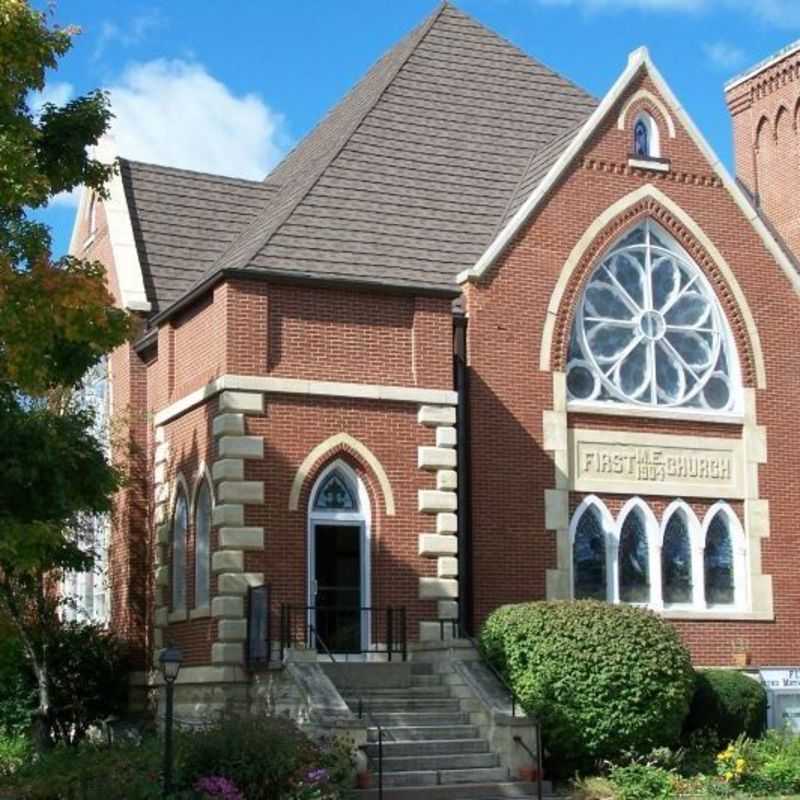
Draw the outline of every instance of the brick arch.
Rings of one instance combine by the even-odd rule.
[[[348,461],[364,480],[371,494],[371,501],[378,507],[377,499],[382,496],[386,516],[394,516],[396,512],[394,494],[385,469],[379,460],[365,444],[349,434],[343,432],[330,437],[311,450],[300,465],[293,480],[289,500],[289,511],[299,511],[301,497],[306,497],[316,475],[328,464],[337,458],[342,458]]]
[[[670,139],[674,139],[676,135],[674,122],[666,105],[655,95],[647,89],[638,89],[628,100],[621,110],[617,120],[617,130],[625,130],[628,118],[634,119],[639,112],[645,111],[653,117],[654,121],[666,130]]]
[[[766,374],[759,336],[746,299],[732,271],[723,257],[690,216],[655,187],[647,185],[616,202],[590,226],[572,250],[551,297],[541,342],[540,367],[543,371],[565,371],[570,335],[575,309],[584,286],[603,251],[630,227],[648,217],[662,225],[690,255],[707,277],[721,303],[737,347],[743,385],[766,388]]]
[[[767,115],[762,115],[755,128],[754,141],[753,140],[754,147],[758,150],[764,143],[765,132],[769,127],[769,121]]]
[[[791,124],[791,118],[788,110],[786,106],[781,104],[776,113],[773,130],[773,134],[775,141],[779,141],[779,132],[782,134],[781,126],[783,126]]]

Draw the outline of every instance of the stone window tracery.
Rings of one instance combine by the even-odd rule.
[[[335,469],[330,474],[317,492],[313,505],[314,510],[327,511],[359,511],[357,495],[344,476],[339,470]]]
[[[738,363],[727,322],[711,287],[697,265],[663,228],[648,218],[620,237],[594,268],[578,304],[572,328],[567,367],[567,390],[571,404],[616,405],[632,408],[687,409],[725,414],[738,412],[740,403]]]
[[[595,599],[648,606],[654,610],[705,611],[741,611],[746,603],[746,558],[743,535],[737,519],[730,507],[721,500],[709,509],[702,527],[691,510],[683,501],[676,501],[667,508],[659,523],[649,507],[639,498],[632,498],[614,519],[601,499],[591,496],[582,502],[573,515],[571,526],[573,599]]]

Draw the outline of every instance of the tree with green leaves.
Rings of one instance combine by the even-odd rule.
[[[50,742],[53,715],[48,634],[58,623],[56,582],[63,571],[90,568],[94,556],[80,535],[94,515],[109,512],[121,474],[109,463],[106,448],[97,433],[93,413],[76,400],[85,375],[131,334],[131,319],[113,304],[102,264],[67,256],[53,258],[49,228],[33,218],[31,211],[45,206],[57,194],[84,185],[105,197],[104,187],[116,167],[95,161],[88,153],[110,125],[111,114],[108,97],[98,89],[58,107],[50,103],[36,110],[31,98],[44,88],[46,75],[68,51],[78,30],[55,26],[48,14],[35,10],[24,0],[0,0],[0,610],[17,632],[36,679],[38,707],[33,731],[39,748]]]

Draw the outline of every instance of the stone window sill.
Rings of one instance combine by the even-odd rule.
[[[628,159],[628,166],[633,168],[666,173],[670,171],[671,166],[669,160],[657,158],[646,158],[631,156]]]
[[[665,609],[657,612],[661,616],[667,619],[675,621],[724,621],[747,622],[774,622],[774,614],[767,612],[726,611],[721,609],[701,610],[685,610]]]
[[[200,606],[193,609],[189,612],[189,619],[193,620],[201,618],[206,618],[211,616],[210,606],[204,605],[205,606]]]
[[[179,608],[173,610],[169,612],[168,617],[168,622],[179,622],[186,621],[188,617],[187,609],[183,608]]]
[[[604,406],[592,403],[582,403],[578,401],[570,401],[567,405],[567,413],[592,414],[610,416],[633,417],[726,424],[740,426],[744,424],[744,417],[739,414],[728,414],[708,412],[697,412],[686,410],[680,410],[645,408],[633,408],[629,406]]]

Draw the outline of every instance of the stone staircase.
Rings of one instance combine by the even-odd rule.
[[[379,685],[381,681],[374,681],[363,687],[340,686],[342,697],[355,715],[362,713],[368,724],[366,752],[369,761],[373,788],[356,793],[365,800],[378,797],[378,724],[383,731],[383,795],[388,800],[493,800],[497,798],[536,798],[536,785],[513,780],[486,738],[481,735],[482,712],[467,710],[447,680],[448,672],[446,665],[413,661],[410,668],[410,685]],[[375,665],[376,673],[382,665]]]

